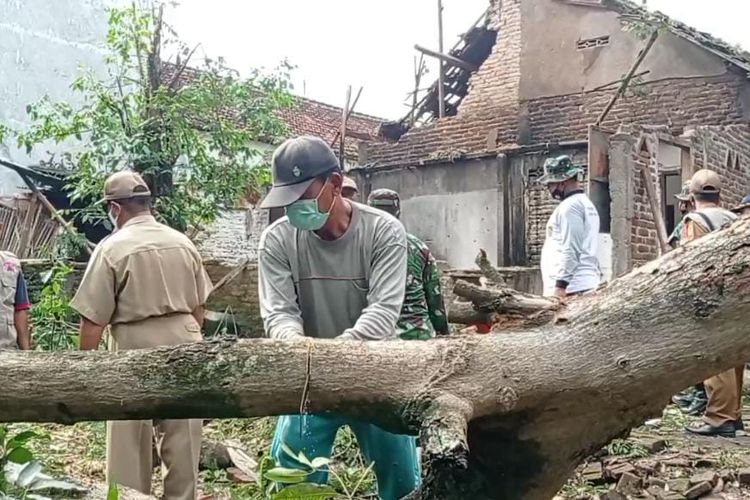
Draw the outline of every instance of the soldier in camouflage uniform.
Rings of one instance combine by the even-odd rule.
[[[408,340],[426,340],[438,335],[448,335],[449,329],[446,312],[442,295],[438,269],[435,260],[426,244],[414,235],[407,233],[407,280],[403,305],[397,325],[397,331],[401,339]],[[379,189],[372,192],[368,198],[369,205],[387,212],[398,218],[400,214],[400,199],[397,192],[387,189]]]

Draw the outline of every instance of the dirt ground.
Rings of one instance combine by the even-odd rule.
[[[627,439],[614,441],[579,467],[575,474],[561,490],[555,499],[595,499],[610,500],[637,499],[672,500],[700,498],[709,499],[750,499],[750,436],[742,435],[733,439],[687,436],[682,427],[692,419],[681,414],[675,406],[668,406],[662,417],[634,430]],[[93,488],[88,498],[97,499],[105,498],[104,471],[105,459],[103,423],[84,423],[73,426],[16,424],[14,430],[33,429],[47,435],[32,442],[33,453],[44,463],[45,470],[58,477],[67,476]],[[268,449],[274,425],[274,418],[211,421],[205,427],[205,439],[229,444],[242,449],[255,460]],[[357,453],[355,440],[349,431],[339,432],[334,453],[335,466],[340,482],[332,481],[345,499],[373,499],[374,479]],[[250,477],[224,470],[202,470],[201,486],[205,499],[237,499],[260,500],[265,497]],[[123,491],[120,496],[122,500],[147,498]],[[750,399],[745,399],[745,421],[750,423]],[[158,474],[154,474],[154,494],[158,495],[160,488]]]

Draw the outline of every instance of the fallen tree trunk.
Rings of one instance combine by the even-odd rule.
[[[195,344],[178,347],[116,353],[2,353],[0,359],[5,381],[0,387],[0,421],[42,421],[73,422],[83,420],[186,417],[233,417],[296,413],[302,406],[313,412],[332,411],[371,419],[390,429],[421,434],[424,482],[420,498],[463,499],[507,498],[550,499],[583,458],[648,417],[658,414],[670,395],[685,386],[750,359],[750,340],[746,318],[750,316],[750,224],[743,220],[727,230],[702,238],[618,280],[597,295],[572,301],[563,315],[543,326],[502,335],[466,336],[423,342],[389,342],[305,341],[286,343],[268,340]]]

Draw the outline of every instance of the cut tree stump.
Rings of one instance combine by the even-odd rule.
[[[659,414],[668,397],[683,388],[750,359],[750,338],[746,332],[750,308],[750,224],[745,219],[727,229],[690,243],[616,281],[598,294],[574,300],[549,323],[500,335],[464,336],[426,341],[366,342],[306,339],[294,342],[266,340],[202,343],[140,351],[57,353],[3,352],[0,356],[4,383],[0,385],[0,421],[73,422],[88,420],[172,418],[229,418],[297,413],[303,405],[313,412],[330,411],[372,420],[390,430],[420,434],[423,460],[423,485],[417,497],[435,499],[505,499],[546,500],[552,498],[580,461],[646,419]]]

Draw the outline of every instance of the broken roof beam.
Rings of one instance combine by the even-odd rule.
[[[417,44],[413,47],[418,51],[427,55],[438,59],[450,65],[462,68],[463,69],[472,72],[476,71],[479,68],[475,65],[453,56],[446,54],[442,54],[420,46]]]

